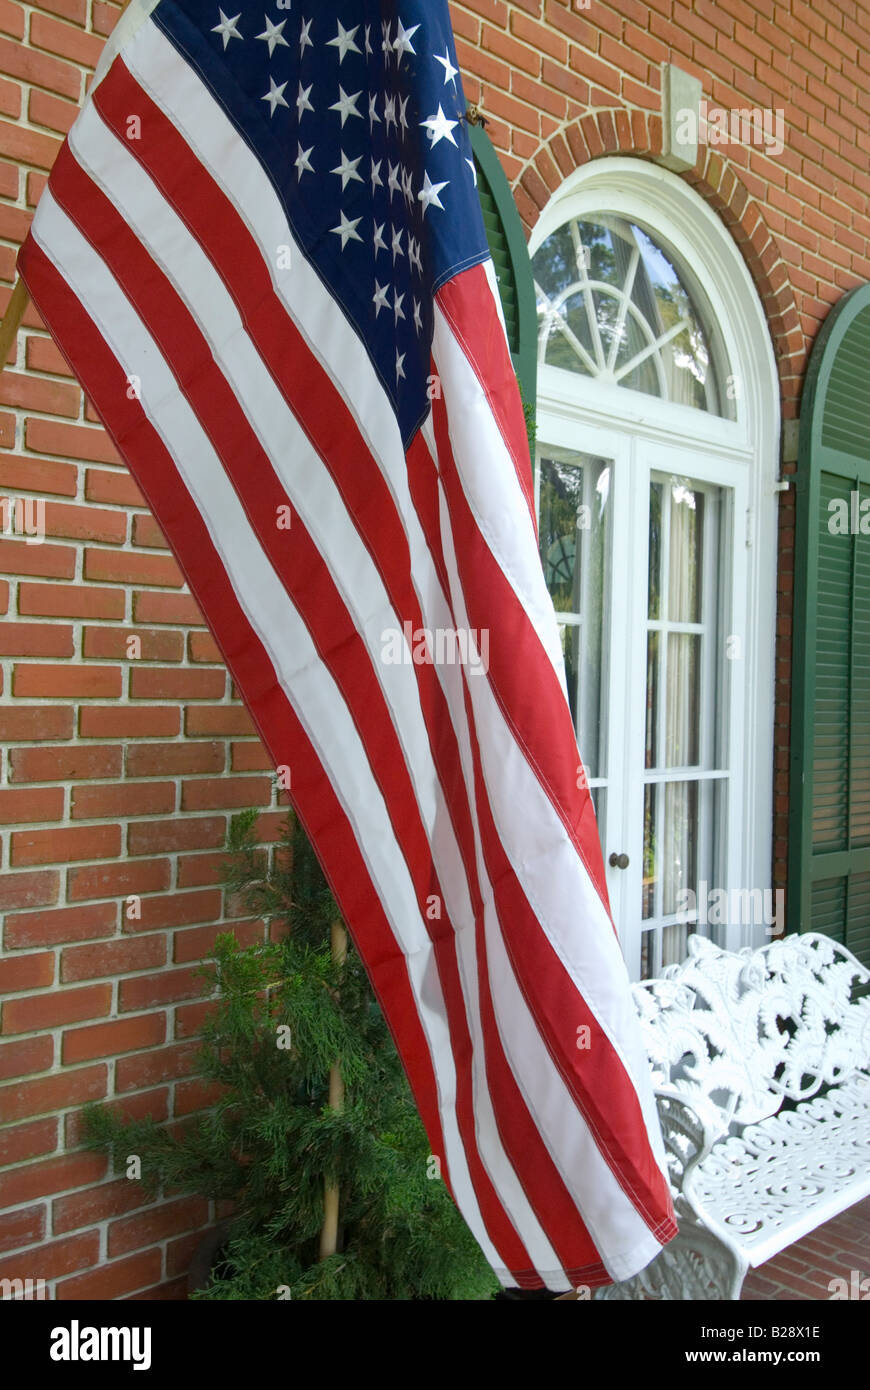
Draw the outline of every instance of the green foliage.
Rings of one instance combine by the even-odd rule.
[[[170,1130],[149,1120],[124,1122],[104,1107],[90,1106],[85,1113],[85,1131],[91,1147],[112,1149],[121,1171],[127,1155],[139,1154],[147,1192],[174,1191],[233,1201],[235,1214],[230,1238],[202,1299],[268,1300],[287,1288],[291,1299],[485,1299],[499,1287],[440,1179],[432,1181],[429,1145],[391,1038],[357,953],[351,946],[343,966],[331,959],[330,930],[338,912],[309,844],[293,817],[271,861],[257,843],[256,811],[232,818],[224,885],[269,926],[269,940],[243,949],[230,934],[219,938],[215,950],[216,1009],[206,1023],[198,1073],[224,1088],[214,1109]],[[318,1259],[325,1177],[340,1187],[342,1237],[338,1254],[321,1263]],[[328,1108],[328,1072],[338,1058],[347,1096],[341,1114]]]
[[[536,453],[536,439],[537,435],[536,414],[536,402],[527,400],[524,393],[521,380],[517,374],[517,380],[524,413],[529,451],[533,472]]]

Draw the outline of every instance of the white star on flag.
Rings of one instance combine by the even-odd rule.
[[[477,169],[473,158],[466,158],[466,162],[469,166],[471,170],[473,178],[474,186],[477,187],[478,183]]]
[[[397,23],[397,34],[392,46],[397,55],[397,65],[401,66],[401,60],[405,53],[417,54],[411,42],[413,36],[421,26],[419,24],[406,31],[400,18]]]
[[[403,169],[402,172],[402,187],[405,200],[409,207],[413,206],[414,198],[412,176],[412,171]]]
[[[313,151],[314,145],[304,152],[300,141],[298,145],[298,155],[295,164],[297,171],[297,178],[300,179],[303,172],[315,172],[310,162],[310,156]]]
[[[444,83],[445,87],[449,81],[452,83],[454,90],[456,89],[456,84],[455,80],[459,70],[453,66],[448,53],[446,51],[444,56],[434,55],[434,60],[442,65],[445,71]]]
[[[383,38],[382,47],[382,51],[386,56],[387,62],[392,51],[392,43],[390,37],[390,28],[391,26],[389,21],[382,21],[382,32]]]
[[[300,120],[305,111],[313,111],[314,107],[309,98],[312,90],[313,84],[304,89],[300,80],[299,87],[299,92],[296,101],[298,116]]]
[[[339,19],[337,36],[328,42],[328,46],[336,46],[339,50],[339,66],[348,52],[362,53],[355,41],[355,36],[359,29],[359,24],[351,30],[345,30]]]
[[[374,249],[376,256],[382,250],[386,252],[388,249],[383,236],[385,224],[376,224],[374,230]]]
[[[404,254],[401,244],[402,234],[402,228],[393,228],[392,239],[392,252],[394,264],[398,257]]]
[[[259,40],[263,40],[267,42],[269,51],[269,56],[272,57],[275,46],[288,46],[287,41],[283,36],[283,30],[286,23],[286,19],[275,25],[271,22],[268,16],[264,16],[266,26],[266,30],[261,34],[255,37]]]
[[[423,324],[421,312],[421,306],[418,300],[414,299],[414,317],[415,323],[418,333],[422,333],[423,329]]]
[[[399,354],[397,350],[396,359],[396,371],[397,381],[405,378],[405,373],[403,367],[406,354]]]
[[[439,197],[440,192],[449,185],[449,181],[432,184],[427,171],[425,175],[424,185],[417,197],[423,203],[423,216],[427,212],[430,206],[434,206],[444,211],[444,209]]]
[[[389,308],[388,300],[389,290],[389,286],[381,287],[376,279],[375,284],[375,294],[373,299],[376,319],[382,308]]]
[[[405,314],[402,308],[402,304],[405,296],[404,294],[400,295],[394,289],[394,302],[393,306],[396,325],[400,319],[405,319]]]
[[[369,119],[370,129],[373,129],[374,123],[381,123],[381,118],[378,116],[376,108],[377,100],[377,93],[372,93],[369,98]]]
[[[399,173],[400,167],[398,163],[394,166],[390,163],[388,175],[388,185],[390,192],[390,201],[392,202],[393,194],[401,192]]]
[[[344,191],[348,182],[355,180],[363,182],[362,177],[357,173],[357,166],[361,161],[363,156],[360,156],[356,159],[352,161],[348,159],[343,150],[341,150],[341,164],[330,172],[341,177],[342,181],[342,191]]]
[[[376,161],[372,160],[370,178],[373,192],[376,187],[383,187],[383,181],[380,174],[380,170],[382,161]]]
[[[351,115],[363,119],[362,114],[356,107],[357,100],[362,94],[361,90],[349,97],[340,84],[339,89],[340,96],[338,101],[328,109],[339,112],[341,119],[341,126],[343,130],[346,121]]]
[[[309,46],[313,47],[313,41],[310,36],[313,20],[303,20],[300,36],[300,51],[304,54],[305,48]]]
[[[395,110],[395,103],[396,99],[394,95],[385,98],[384,117],[388,133],[391,124],[395,126],[397,125]]]
[[[220,21],[218,25],[214,26],[211,31],[220,35],[223,41],[223,48],[226,49],[231,38],[243,39],[243,37],[237,28],[236,23],[241,16],[241,12],[232,18],[228,18],[220,7],[219,10]]]
[[[284,89],[286,88],[287,82],[282,83],[279,87],[275,82],[271,75],[269,79],[270,85],[269,92],[262,97],[262,100],[269,102],[270,106],[270,117],[274,116],[276,108],[280,106],[288,107],[288,103],[283,96]]]
[[[451,131],[460,123],[447,118],[440,103],[437,113],[419,124],[427,129],[432,146],[437,145],[442,139],[446,138],[456,147],[456,141]]]
[[[361,217],[350,221],[341,210],[340,215],[341,220],[339,226],[331,229],[332,233],[340,235],[342,243],[342,250],[344,250],[348,240],[362,241],[361,236],[357,233],[356,228],[361,220]]]
[[[418,274],[422,275],[422,262],[420,256],[420,251],[419,244],[415,238],[409,237],[409,258],[410,262],[417,270]]]
[[[399,124],[403,131],[407,131],[409,128],[406,113],[409,97],[403,98],[399,97]]]
[[[371,25],[365,25],[364,42],[364,48],[366,56],[372,56],[373,51],[370,42],[370,37]]]

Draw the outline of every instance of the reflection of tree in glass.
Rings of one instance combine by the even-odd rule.
[[[692,837],[695,829],[694,809],[690,802],[690,785],[677,783],[677,790],[668,800],[666,808],[666,851],[669,868],[668,878],[673,891],[664,896],[674,900],[663,902],[664,913],[672,913],[675,909],[675,893],[681,889],[690,886],[689,877],[692,865],[693,851]]]
[[[547,584],[557,611],[573,612],[578,510],[582,500],[583,473],[581,469],[548,459],[541,461],[540,478],[539,547]]]
[[[606,228],[590,222],[577,222],[564,227],[548,239],[534,257],[534,269],[536,282],[549,300],[554,300],[571,286],[584,284],[585,279],[619,285],[616,258],[610,243],[610,234]],[[559,312],[562,319],[594,360],[595,353],[584,294],[579,290],[564,301]],[[588,375],[588,369],[571,344],[558,329],[552,329],[548,340],[546,358],[548,364]],[[599,325],[615,322],[616,313],[611,311],[612,299],[595,291],[593,297]],[[549,311],[546,301],[538,299],[539,326],[543,326]]]
[[[643,878],[643,900],[642,915],[645,919],[653,916],[655,912],[654,901],[657,857],[653,810],[653,800],[655,793],[654,787],[645,797],[644,821],[644,845],[642,874]]]

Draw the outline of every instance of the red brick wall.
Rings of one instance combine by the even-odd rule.
[[[76,1113],[86,1099],[107,1097],[130,1113],[182,1117],[209,1100],[190,1068],[204,1003],[194,967],[233,912],[216,883],[220,847],[231,808],[268,805],[267,838],[280,821],[261,749],[157,526],[31,308],[0,384],[0,496],[44,499],[47,537],[43,546],[0,535],[0,779],[2,951],[0,969],[0,1277],[46,1277],[57,1297],[175,1296],[199,1229],[210,1216],[205,1202],[185,1200],[145,1206],[135,1183],[109,1177],[104,1160],[79,1148]],[[751,4],[738,0],[625,0],[575,9],[564,0],[466,0],[451,5],[468,98],[482,102],[527,227],[567,172],[589,158],[615,151],[652,158],[660,148],[660,63],[669,60],[702,79],[705,97],[722,106],[759,105],[785,108],[787,147],[778,159],[737,147],[704,152],[689,180],[723,217],[744,252],[766,306],[781,372],[784,415],[795,415],[807,349],[832,302],[868,275],[868,9],[850,0]],[[118,6],[95,0],[46,0],[36,7],[0,0],[0,265],[0,309],[12,290],[15,252]],[[793,506],[788,493],[782,501],[776,757],[776,880],[784,872]],[[142,895],[142,920],[125,917],[128,894]],[[141,657],[128,659],[127,638],[141,637]],[[245,939],[261,930],[255,923],[235,922]]]

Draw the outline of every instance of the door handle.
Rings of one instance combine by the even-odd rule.
[[[624,853],[619,854],[612,852],[609,858],[610,867],[626,870],[629,866],[629,856]]]

